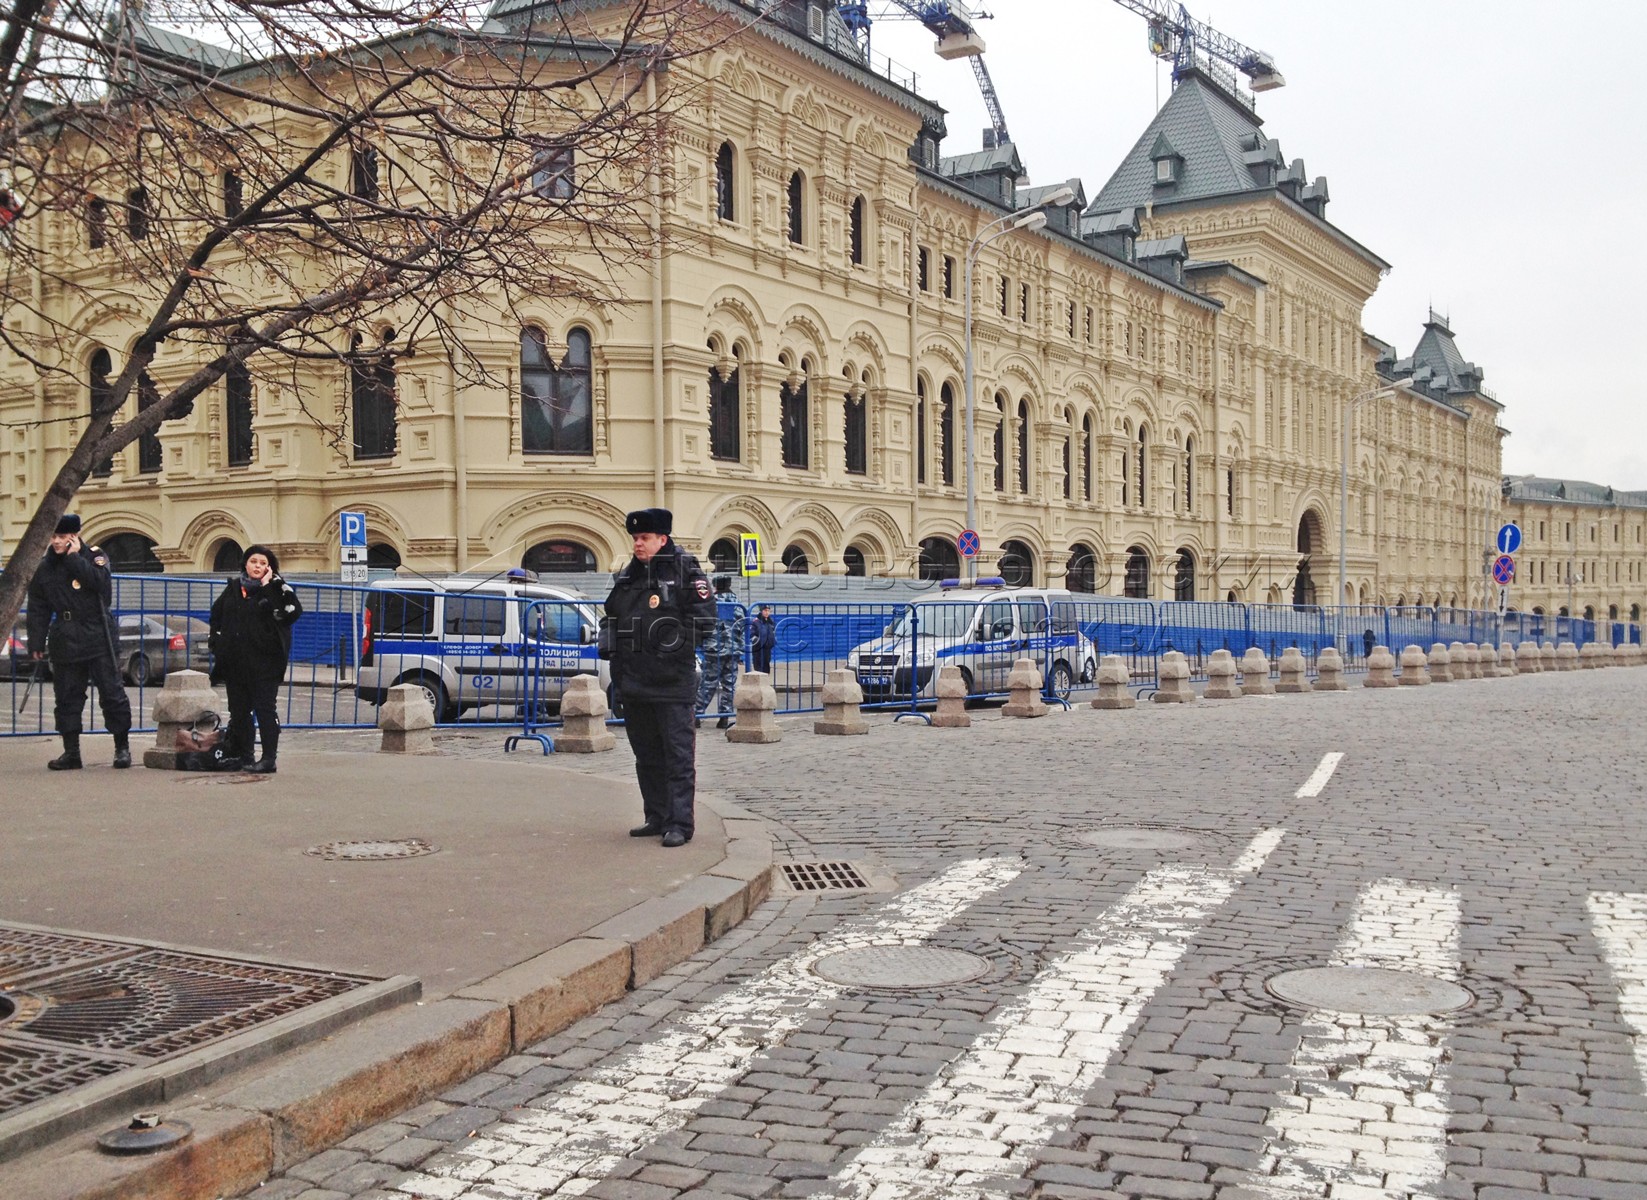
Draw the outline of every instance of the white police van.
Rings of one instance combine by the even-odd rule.
[[[1004,692],[1014,659],[1030,656],[1041,666],[1050,692],[1066,700],[1076,681],[1088,682],[1095,678],[1098,657],[1092,641],[1078,629],[1076,597],[1065,589],[1008,588],[1001,578],[984,578],[965,588],[953,580],[942,581],[940,594],[915,601],[897,617],[880,638],[854,648],[846,659],[869,703],[910,697],[912,682],[918,696],[933,697],[937,670],[944,666],[959,666],[969,694]]]
[[[439,721],[456,720],[462,712],[486,706],[503,706],[519,712],[531,697],[546,708],[558,705],[568,679],[580,674],[596,675],[610,698],[609,665],[597,657],[598,602],[572,592],[538,584],[536,574],[518,569],[496,578],[450,577],[378,580],[369,587],[363,615],[356,692],[367,703],[382,704],[390,687],[407,683],[424,688]]]

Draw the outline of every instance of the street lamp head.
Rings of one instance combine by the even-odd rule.
[[[1054,207],[1060,207],[1071,203],[1075,198],[1076,194],[1074,188],[1066,184],[1058,187],[1041,200],[1037,206],[1041,208]]]
[[[1032,231],[1042,229],[1047,223],[1048,217],[1044,210],[1038,208],[1020,217],[1013,223],[1012,228],[1016,230]]]

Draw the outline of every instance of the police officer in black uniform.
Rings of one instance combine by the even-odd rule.
[[[132,710],[116,665],[114,624],[110,613],[112,586],[108,556],[97,546],[83,546],[79,516],[67,514],[60,519],[48,551],[31,582],[28,593],[27,631],[31,657],[38,662],[50,654],[55,696],[55,726],[62,739],[64,753],[47,764],[52,771],[82,768],[79,744],[88,681],[96,687],[106,727],[115,739],[114,768],[130,768],[129,739]]]
[[[614,578],[614,586],[606,602],[600,637],[601,656],[610,659],[614,693],[620,696],[643,802],[644,824],[629,831],[634,838],[661,835],[663,847],[678,847],[691,840],[694,831],[696,650],[699,642],[712,636],[716,615],[710,584],[695,558],[671,541],[672,513],[654,507],[627,514],[625,527],[632,537],[634,557]]]

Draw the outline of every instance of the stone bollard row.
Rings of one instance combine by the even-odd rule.
[[[1429,675],[1429,683],[1448,683],[1453,681],[1451,657],[1445,644],[1439,643],[1433,643],[1425,660]],[[1402,664],[1405,668],[1406,659],[1404,655]]]
[[[1203,693],[1205,699],[1239,699],[1242,695],[1242,689],[1238,679],[1238,667],[1231,653],[1225,649],[1214,650],[1209,658],[1206,670],[1208,680]]]
[[[1317,679],[1314,686],[1316,691],[1333,692],[1348,690],[1344,677],[1342,657],[1336,648],[1331,646],[1323,648],[1319,653],[1317,660]]]
[[[1118,655],[1106,655],[1101,658],[1096,677],[1097,691],[1089,706],[1101,710],[1118,710],[1135,708],[1136,700],[1129,689],[1130,675],[1126,660]]]
[[[416,685],[402,684],[390,687],[378,710],[377,723],[381,731],[380,751],[394,753],[434,753],[432,734],[435,722],[433,707],[425,690]],[[598,685],[593,676],[581,676]]]
[[[776,722],[777,699],[771,676],[763,672],[745,672],[740,675],[734,693],[735,724],[726,731],[727,741],[735,743],[758,744],[774,743],[781,740],[781,732]]]
[[[1279,677],[1274,690],[1279,694],[1304,694],[1313,690],[1308,677],[1308,665],[1300,650],[1295,647],[1289,647],[1283,651],[1279,665]]]
[[[1003,708],[1002,715],[1009,718],[1034,718],[1047,716],[1048,707],[1042,698],[1044,677],[1036,662],[1028,657],[1020,657],[1015,660],[1007,681],[1009,697]]]
[[[1364,688],[1386,688],[1398,686],[1395,674],[1396,660],[1388,648],[1378,644],[1367,658],[1368,668],[1363,683]]]
[[[1428,661],[1423,650],[1418,645],[1409,645],[1403,649],[1400,660],[1401,674],[1398,681],[1401,686],[1426,686],[1432,682],[1428,667]]]
[[[1158,687],[1150,699],[1155,703],[1188,703],[1197,701],[1199,697],[1190,686],[1188,661],[1182,653],[1177,651],[1169,651],[1161,655],[1157,670]]]
[[[824,714],[814,722],[814,732],[821,735],[839,736],[866,735],[870,728],[861,710],[864,697],[853,670],[839,668],[829,672],[820,695]]]
[[[560,753],[595,753],[613,750],[617,740],[608,727],[609,705],[596,676],[580,673],[567,683],[560,705],[562,728],[554,740],[556,751]]]
[[[940,669],[935,684],[936,708],[930,723],[933,728],[965,728],[971,726],[971,718],[965,707],[968,694],[965,676],[958,666],[945,666]]]
[[[1246,696],[1267,696],[1275,694],[1275,688],[1269,677],[1270,669],[1267,657],[1257,647],[1249,647],[1243,656],[1240,665],[1242,676],[1242,693]]]

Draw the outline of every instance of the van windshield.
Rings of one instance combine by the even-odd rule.
[[[887,631],[887,637],[901,638],[910,636],[911,614],[916,613],[920,637],[960,638],[966,636],[974,625],[976,603],[969,601],[944,603],[940,602],[922,603],[901,611]]]

